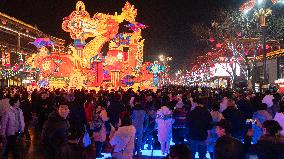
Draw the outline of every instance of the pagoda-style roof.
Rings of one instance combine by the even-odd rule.
[[[44,37],[49,38],[56,43],[60,45],[64,45],[65,41],[65,40],[49,35],[44,33],[35,26],[33,26],[15,18],[8,15],[0,12],[0,29],[4,30],[5,32],[9,32],[12,34],[19,34],[25,37],[32,39],[40,38]]]

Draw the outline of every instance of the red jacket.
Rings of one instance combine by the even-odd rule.
[[[84,105],[85,112],[86,118],[87,123],[88,123],[92,120],[93,116],[93,112],[95,107],[94,104],[86,102]]]

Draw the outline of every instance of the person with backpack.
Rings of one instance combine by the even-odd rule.
[[[104,107],[103,107],[99,105],[94,111],[93,114],[93,118],[91,122],[90,123],[90,129],[93,133],[93,138],[95,143],[96,149],[96,157],[99,158],[103,157],[102,153],[101,155],[103,144],[106,140],[107,131],[106,128],[105,124],[109,119],[107,113],[107,112]]]

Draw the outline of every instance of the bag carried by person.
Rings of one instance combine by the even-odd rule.
[[[101,115],[102,110],[101,110],[97,112],[96,113],[96,109],[94,112],[93,119],[89,124],[90,124],[90,130],[94,132],[99,132],[101,130],[103,125],[104,125],[104,121],[102,119],[100,113]]]
[[[83,147],[85,148],[89,146],[90,144],[91,146],[92,141],[91,143],[91,139],[88,132],[87,133],[86,125],[85,127],[85,131],[82,141],[83,139]]]

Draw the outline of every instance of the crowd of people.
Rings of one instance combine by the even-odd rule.
[[[28,143],[31,139],[29,131],[33,129],[40,138],[43,154],[46,159],[91,159],[103,157],[102,152],[112,153],[112,158],[123,159],[130,159],[134,156],[142,156],[141,150],[146,149],[150,150],[160,149],[167,159],[194,159],[197,151],[200,159],[205,159],[208,151],[211,159],[244,159],[250,155],[256,155],[260,159],[284,159],[284,99],[280,93],[267,91],[263,93],[255,93],[247,91],[238,92],[228,89],[215,89],[172,86],[168,86],[157,90],[135,90],[131,89],[105,90],[101,87],[99,91],[91,90],[68,90],[60,89],[50,90],[42,88],[30,91],[22,87],[11,87],[0,90],[0,114],[1,120],[0,130],[1,142],[4,146],[2,157],[7,159],[10,152],[15,159],[20,159],[17,147],[17,138],[25,139]],[[176,145],[170,146],[171,141]]]

